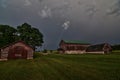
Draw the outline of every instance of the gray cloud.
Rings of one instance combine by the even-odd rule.
[[[97,11],[96,7],[94,6],[96,5],[89,5],[88,7],[87,5],[86,12],[88,15],[89,16],[94,16],[94,15]]]
[[[51,9],[46,6],[42,9],[42,10],[38,12],[38,15],[43,18],[52,17],[52,14]]]
[[[115,43],[119,42],[120,39],[118,33],[119,35],[120,29],[120,25],[119,20],[120,22],[120,17],[108,16],[109,15],[113,15],[117,13],[118,15],[120,8],[118,5],[120,3],[116,0],[112,1],[114,0],[25,0],[2,0],[0,2],[0,11],[1,9],[0,16],[0,23],[3,24],[7,24],[12,25],[14,26],[19,25],[25,22],[27,22],[33,26],[34,26],[40,29],[40,31],[44,34],[45,44],[45,48],[52,49],[56,49],[61,38],[62,39],[77,40],[81,40],[90,42],[94,43],[95,42],[97,43],[107,41],[111,43]],[[70,27],[65,30],[64,29],[62,26],[63,24],[68,26],[65,22],[70,23]],[[107,16],[106,14],[107,12]]]
[[[25,4],[24,5],[26,6],[30,6],[32,4],[30,0],[25,0]]]
[[[5,0],[1,0],[1,7],[6,8],[7,6],[7,1]]]
[[[107,14],[110,15],[114,15],[119,16],[120,14],[120,0],[115,0],[117,1],[112,4],[114,5],[110,5],[112,6],[107,10]]]
[[[70,26],[70,21],[65,21],[62,26],[64,29],[65,30],[67,30]]]

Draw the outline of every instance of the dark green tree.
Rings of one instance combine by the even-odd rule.
[[[114,50],[120,50],[120,44],[116,44],[118,45],[113,45],[112,48]]]
[[[36,48],[37,47],[42,46],[43,40],[43,34],[36,28],[30,27],[32,26],[27,23],[25,23],[17,27],[18,32],[20,39],[24,41],[28,44],[31,45],[35,50]]]
[[[15,41],[16,41],[17,37],[16,32],[18,31],[16,29],[8,25],[0,25],[0,47],[2,47]]]

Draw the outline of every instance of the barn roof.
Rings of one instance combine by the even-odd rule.
[[[0,48],[1,49],[2,49],[15,44],[19,42],[23,43],[23,44],[32,49],[34,49],[29,45],[24,42],[25,41],[20,40],[18,41],[16,41],[7,45]]]
[[[85,44],[89,45],[89,43],[77,40],[62,40],[66,43],[75,44]]]

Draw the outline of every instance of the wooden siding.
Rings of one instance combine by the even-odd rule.
[[[1,56],[0,54],[1,58],[0,57],[1,60],[14,59],[33,59],[33,52],[34,52],[32,48],[27,45],[23,42],[19,41],[21,42],[17,42],[13,44],[9,45],[8,46],[1,49]]]
[[[74,54],[81,54],[85,53],[86,48],[91,45],[87,44],[83,44],[75,43],[66,43],[63,41],[61,41],[59,45],[61,50],[58,51],[61,53]]]

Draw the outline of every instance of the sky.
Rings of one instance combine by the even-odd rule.
[[[44,41],[43,48],[46,49],[57,49],[60,41],[61,39],[66,40],[78,40],[93,44],[102,43],[106,42],[112,44],[116,44],[120,43],[120,39],[119,35],[120,29],[120,0],[0,0],[0,24],[4,24],[11,25],[11,26],[16,27],[26,22],[32,26],[37,28],[43,33],[44,37]]]

